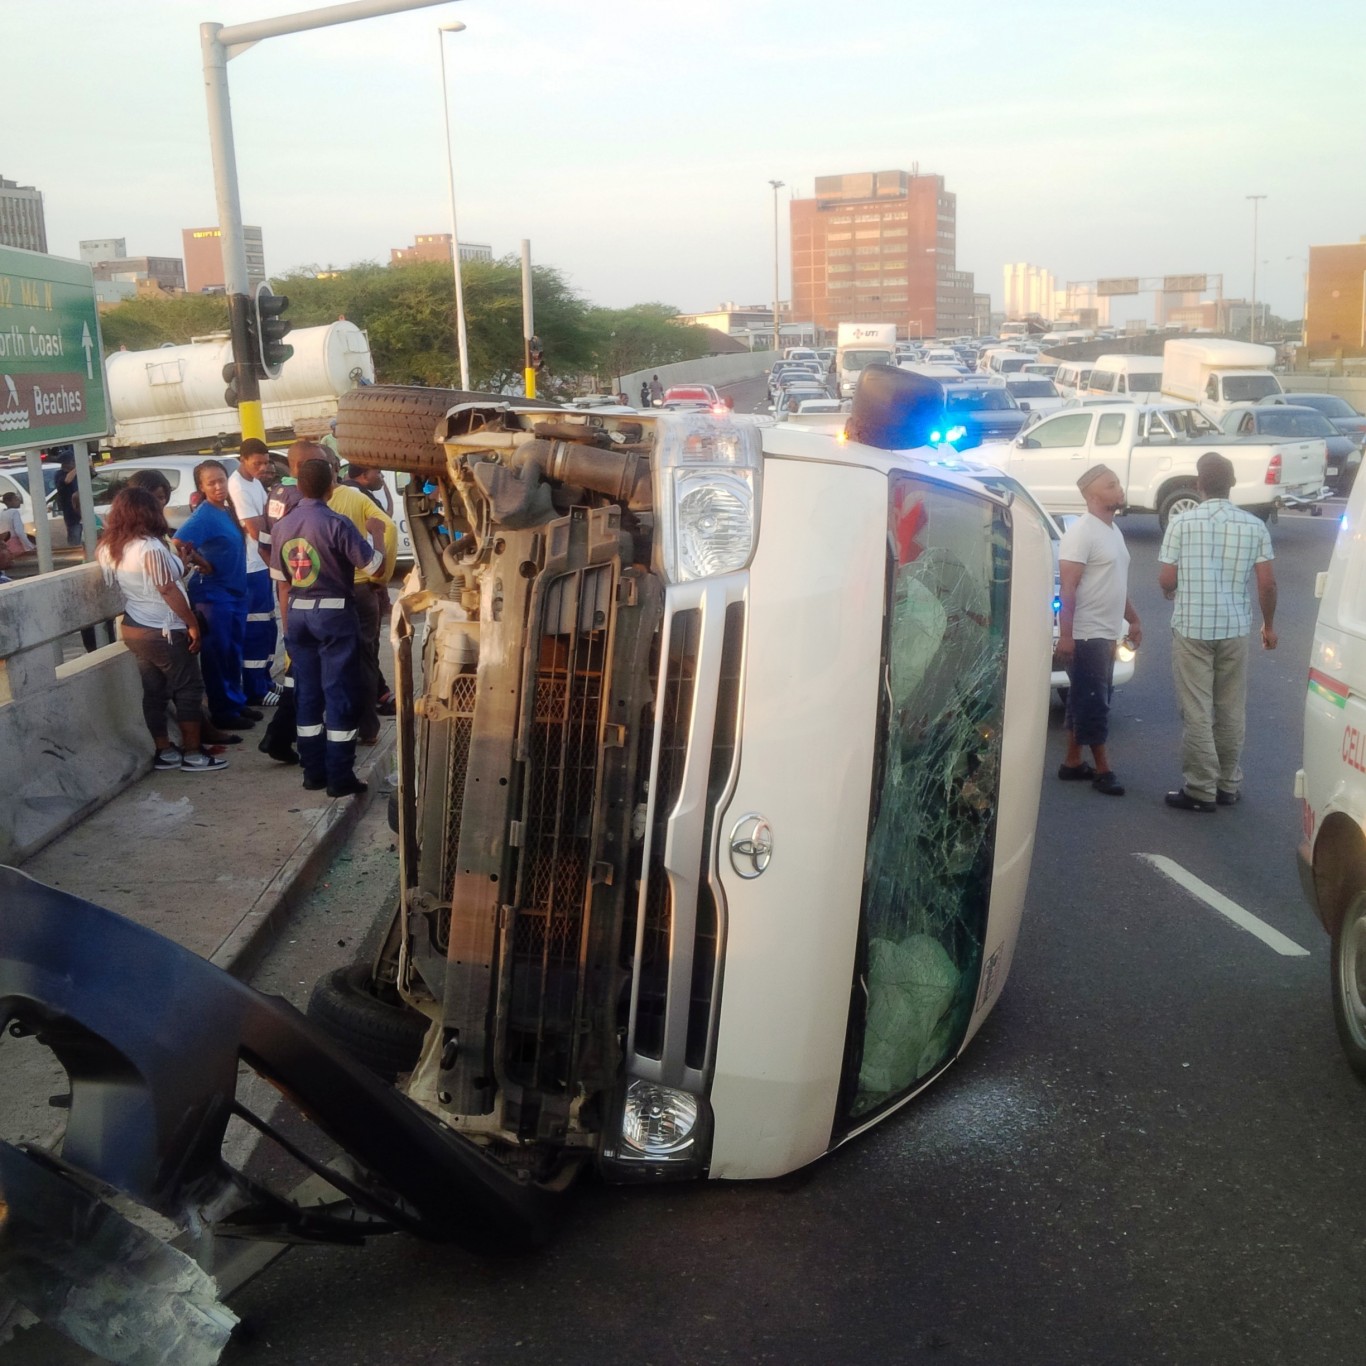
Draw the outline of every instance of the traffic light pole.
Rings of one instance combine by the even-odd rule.
[[[265,436],[258,376],[247,322],[254,304],[249,291],[227,76],[227,62],[264,39],[357,20],[433,6],[448,0],[356,0],[346,3],[271,19],[231,26],[210,22],[199,25],[210,139],[223,258],[225,290],[228,298],[242,438]]]
[[[523,311],[524,353],[524,388],[526,397],[535,399],[536,395],[536,372],[532,362],[531,341],[534,335],[534,327],[530,246],[529,239],[522,239],[521,244],[521,260]]]

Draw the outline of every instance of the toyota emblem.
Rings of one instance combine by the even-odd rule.
[[[768,867],[773,852],[773,836],[768,821],[756,814],[751,814],[742,818],[732,830],[729,844],[732,867],[740,878],[750,880],[759,877]]]

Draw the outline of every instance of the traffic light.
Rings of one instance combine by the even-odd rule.
[[[544,356],[543,345],[538,337],[534,336],[528,340],[528,351],[531,368],[539,372],[544,367]]]
[[[277,377],[283,364],[294,354],[294,348],[284,342],[284,338],[292,328],[292,324],[282,316],[289,303],[288,297],[275,294],[268,284],[262,283],[257,288],[252,312],[249,316],[249,331],[252,335],[252,357],[259,357],[258,373],[262,379]]]
[[[230,360],[222,367],[222,377],[226,385],[225,394],[225,401],[229,407],[238,407],[240,400],[238,388],[238,376],[236,363]]]

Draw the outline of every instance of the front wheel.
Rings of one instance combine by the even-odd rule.
[[[1175,516],[1188,511],[1198,506],[1200,501],[1194,484],[1186,485],[1178,486],[1164,496],[1158,508],[1159,527],[1165,531],[1171,519]]]
[[[1358,1076],[1366,1081],[1366,892],[1358,892],[1337,924],[1332,941],[1332,990],[1334,1017],[1340,1041],[1349,1063]]]

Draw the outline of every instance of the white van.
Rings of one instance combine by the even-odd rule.
[[[1110,354],[1099,357],[1094,363],[1085,392],[1095,395],[1121,397],[1137,403],[1156,403],[1162,401],[1162,360],[1161,356]]]
[[[1331,988],[1333,1009],[1338,1036],[1353,1071],[1366,1080],[1366,640],[1366,540],[1357,529],[1366,506],[1366,483],[1357,481],[1350,498],[1327,572],[1319,573],[1316,591],[1321,600],[1309,662],[1303,733],[1303,766],[1295,776],[1294,795],[1301,800],[1302,827],[1297,860],[1304,893],[1332,942]]]
[[[1087,392],[1093,365],[1092,361],[1067,361],[1060,363],[1053,381],[1065,400]]]
[[[993,347],[984,351],[979,359],[978,368],[980,373],[995,376],[1021,372],[1032,360],[1031,354],[1008,347]]]

